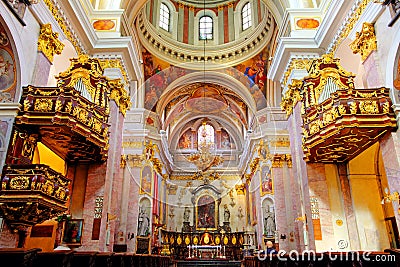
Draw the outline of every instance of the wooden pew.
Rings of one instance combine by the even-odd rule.
[[[16,248],[0,248],[0,265],[2,266],[23,267],[33,267],[34,262],[37,256],[37,253],[41,251],[41,249],[36,248],[32,249]]]
[[[72,261],[72,267],[96,267],[96,256],[97,252],[83,252],[77,251],[76,253],[75,251]]]
[[[39,252],[35,261],[34,262],[34,267],[73,267],[72,264],[72,260],[74,255],[74,251],[56,251],[52,252]]]

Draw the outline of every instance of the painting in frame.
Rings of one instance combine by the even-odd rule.
[[[210,195],[206,194],[198,197],[196,204],[196,229],[199,230],[216,230],[217,228],[218,209],[215,198]]]
[[[265,164],[261,166],[260,171],[260,194],[261,196],[265,196],[267,194],[273,194],[273,186],[272,171],[269,165]]]
[[[152,189],[153,171],[151,165],[144,165],[141,171],[140,194],[145,194],[152,195]]]
[[[63,243],[67,244],[69,246],[78,246],[82,245],[82,241],[83,225],[84,220],[82,219],[72,219],[67,221],[66,220],[65,224],[63,236]]]

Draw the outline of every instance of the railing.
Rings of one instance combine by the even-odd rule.
[[[60,203],[65,204],[69,198],[69,186],[70,180],[46,165],[40,164],[36,164],[32,165],[6,165],[3,170],[3,174],[1,182],[1,195],[11,194],[16,195],[22,195],[27,194],[31,196],[37,194],[46,196]]]
[[[21,122],[29,122],[35,114],[46,113],[54,113],[54,124],[70,124],[75,126],[77,131],[81,130],[80,132],[85,135],[94,132],[93,136],[100,141],[106,137],[108,133],[108,127],[107,123],[108,111],[104,108],[98,108],[98,106],[81,96],[79,92],[72,88],[46,87],[39,88],[37,87],[29,86],[24,88],[23,96],[20,103],[23,104],[23,111],[20,117]]]
[[[334,161],[341,162],[347,161],[360,153],[362,149],[371,145],[380,139],[385,133],[395,130],[397,126],[393,110],[388,88],[376,88],[372,89],[341,89],[331,94],[329,98],[317,105],[306,107],[303,115],[303,140],[305,157],[307,161],[318,162],[330,162]],[[341,150],[344,146],[347,149]],[[348,139],[343,137],[348,135]]]
[[[8,165],[4,166],[1,180],[0,197],[0,214],[9,226],[16,229],[22,229],[37,224],[54,217],[67,210],[66,204],[69,199],[70,191],[69,187],[70,183],[69,179],[45,165],[39,164],[34,165]]]
[[[65,135],[69,137],[75,136],[78,141],[78,146],[86,145],[91,147],[87,151],[97,151],[92,156],[101,160],[105,160],[107,156],[108,144],[108,121],[109,107],[107,103],[103,105],[98,105],[88,100],[73,88],[59,87],[40,87],[28,86],[23,89],[23,94],[20,102],[23,106],[16,119],[16,124],[22,126],[27,125],[30,129],[32,124],[36,128],[45,127],[44,132],[52,138],[57,135]],[[73,147],[73,142],[68,142],[64,151],[60,152],[68,160],[73,160],[83,155],[75,157],[74,154],[78,154],[86,151],[77,147],[78,151]],[[56,138],[55,142],[59,144],[64,138]],[[63,146],[56,145],[55,151],[62,149]],[[53,127],[62,127],[62,130],[56,131]],[[88,155],[83,158],[91,158]]]

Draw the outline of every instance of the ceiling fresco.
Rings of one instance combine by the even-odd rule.
[[[198,71],[183,68],[179,66],[171,65],[144,50],[143,53],[145,80],[145,109],[156,111],[157,103],[166,88],[174,81],[184,76]],[[266,83],[267,79],[266,74],[266,62],[269,56],[268,49],[266,49],[254,57],[232,68],[226,68],[213,71],[220,73],[227,74],[235,79],[245,86],[252,96],[256,104],[257,111],[267,107],[267,102],[265,97],[266,91]],[[196,99],[193,95],[192,103],[184,107],[196,110],[193,104]],[[219,106],[217,107],[222,108],[221,103],[217,104],[213,99],[213,104]],[[208,75],[206,70],[203,75]],[[204,90],[204,92],[209,90]]]
[[[229,117],[241,122],[242,125],[247,125],[247,109],[245,103],[240,98],[235,95],[235,93],[224,87],[218,85],[206,83],[194,83],[180,89],[173,94],[177,96],[168,103],[165,109],[166,119],[164,123],[164,128],[170,124],[174,125],[180,118],[190,112],[195,115],[198,114],[213,114],[217,113],[221,114],[225,114]]]

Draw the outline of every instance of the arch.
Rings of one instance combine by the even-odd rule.
[[[13,102],[18,103],[22,93],[22,86],[28,84],[30,80],[30,76],[32,75],[32,70],[24,64],[20,64],[21,60],[25,58],[24,51],[23,47],[24,47],[19,31],[15,24],[15,18],[10,16],[11,13],[7,10],[3,10],[6,6],[0,6],[0,12],[3,16],[0,16],[0,23],[3,27],[8,38],[11,46],[15,67],[16,73],[16,78],[15,89],[13,90],[14,95],[10,94],[10,98],[8,102]]]
[[[250,112],[254,114],[257,110],[256,103],[250,91],[242,82],[237,80],[242,78],[247,80],[244,74],[233,68],[228,69],[241,77],[235,78],[228,74],[220,72],[214,71],[207,71],[206,75],[202,72],[199,71],[187,74],[183,77],[178,78],[169,84],[163,91],[159,99],[156,110],[156,114],[161,114],[165,108],[168,103],[172,98],[176,96],[174,93],[183,87],[183,86],[198,82],[211,83],[219,85],[227,88],[239,96],[247,106]]]
[[[242,29],[243,31],[248,29],[252,26],[254,21],[253,14],[254,13],[250,2],[247,2],[241,9],[241,19]]]
[[[397,31],[396,34],[393,39],[392,44],[392,45],[386,55],[396,55],[394,56],[387,56],[386,70],[385,83],[385,87],[391,88],[391,96],[393,103],[398,104],[400,104],[400,100],[398,96],[395,95],[396,90],[393,85],[393,83],[396,77],[395,76],[395,69],[397,72],[397,66],[400,62],[400,31]]]
[[[214,24],[213,18],[207,15],[204,15],[199,18],[199,37],[198,35],[199,40],[213,40],[214,38],[214,32],[213,28]]]
[[[171,13],[169,8],[165,3],[161,2],[160,4],[160,8],[159,13],[160,11],[159,18],[159,24],[158,22],[159,27],[169,32],[170,29]]]
[[[193,41],[194,45],[217,45],[218,43],[219,38],[218,25],[218,21],[217,16],[214,11],[209,9],[205,9],[200,11],[195,14],[194,19],[194,39]],[[210,39],[200,39],[200,32],[201,20],[203,19],[207,19],[208,17],[210,21],[211,19],[212,27],[212,38]]]
[[[276,216],[275,210],[275,206],[273,198],[269,197],[267,197],[263,199],[262,204],[263,226],[263,231],[265,236],[270,238],[274,237],[276,229],[276,220],[275,216]]]
[[[210,124],[206,122],[203,122],[201,126],[200,126],[196,129],[197,135],[197,145],[199,148],[202,144],[206,145],[209,144],[212,146],[216,145],[215,144],[215,131],[214,127]]]
[[[152,221],[151,218],[151,202],[150,198],[146,197],[142,197],[139,201],[138,210],[139,208],[138,213],[139,214],[138,219],[137,236],[147,236],[150,234]]]
[[[163,34],[171,38],[176,39],[177,37],[178,31],[177,33],[178,13],[175,6],[175,5],[168,0],[157,0],[155,5],[154,14],[156,23],[153,26],[158,30],[162,29],[162,34]],[[167,30],[161,27],[160,26],[160,18],[161,14],[160,14],[162,6],[163,5],[164,5],[168,8],[169,12],[169,29]],[[153,19],[149,17],[150,21]]]
[[[211,125],[216,129],[222,129],[226,130],[232,139],[236,147],[234,150],[241,151],[244,138],[242,134],[241,129],[235,127],[234,121],[230,117],[226,116],[222,116],[222,118],[220,113],[219,116],[212,115],[207,117]],[[194,130],[204,121],[204,117],[200,114],[195,116],[192,114],[188,114],[183,118],[181,120],[176,122],[177,126],[169,130],[171,130],[169,141],[169,146],[171,150],[173,150],[178,147],[179,137],[180,139],[181,134],[185,132],[190,129]],[[191,125],[188,125],[189,122],[195,120],[197,121]]]

